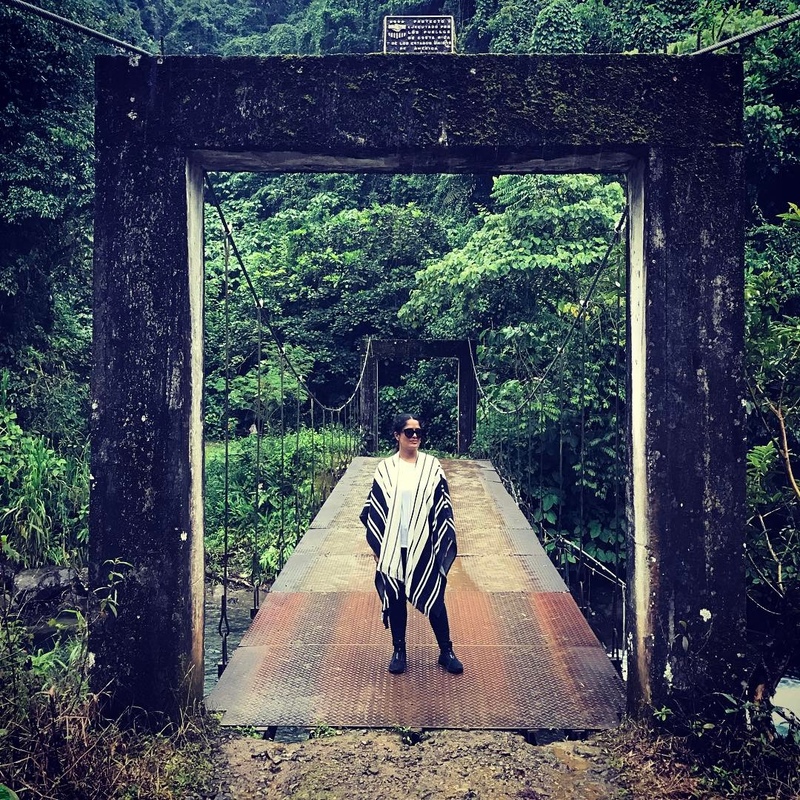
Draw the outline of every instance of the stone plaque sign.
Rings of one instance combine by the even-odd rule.
[[[454,17],[450,16],[385,16],[384,21],[384,53],[453,53],[455,49]]]

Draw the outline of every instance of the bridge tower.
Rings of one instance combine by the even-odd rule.
[[[203,171],[549,172],[602,172],[626,175],[630,208],[628,289],[629,575],[629,707],[634,713],[716,689],[736,688],[743,674],[744,563],[743,552],[745,455],[742,402],[743,306],[743,198],[742,63],[736,56],[589,55],[581,56],[343,56],[265,58],[99,57],[97,61],[95,275],[90,577],[94,589],[105,585],[109,560],[131,563],[119,592],[119,611],[92,630],[96,686],[113,685],[115,707],[134,705],[171,714],[202,695],[203,537],[202,489]]]

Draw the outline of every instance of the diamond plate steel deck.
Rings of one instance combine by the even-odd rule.
[[[465,666],[464,675],[449,675],[436,664],[438,652],[428,620],[409,608],[407,673],[391,676],[386,669],[391,653],[391,637],[382,625],[378,598],[374,588],[374,563],[358,518],[378,459],[355,459],[288,561],[207,702],[207,707],[224,712],[222,725],[384,727],[396,725],[432,728],[526,729],[596,729],[616,726],[623,709],[623,685],[533,532],[487,461],[443,461],[454,502],[459,553],[449,576],[446,598],[455,649]]]

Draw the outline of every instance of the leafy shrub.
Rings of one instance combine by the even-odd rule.
[[[304,426],[283,435],[264,435],[261,440],[259,456],[257,436],[253,435],[231,441],[228,448],[228,566],[232,573],[251,580],[271,580],[276,576],[351,459],[361,450],[361,440],[340,426],[329,426],[316,430]],[[217,579],[222,572],[225,548],[225,449],[223,443],[213,442],[206,445],[206,494],[205,501],[207,570]]]
[[[71,632],[63,631],[61,639],[51,651],[35,650],[29,631],[10,610],[9,598],[0,596],[0,798],[18,796],[36,798],[70,798],[92,800],[141,797],[169,800],[200,795],[211,775],[210,748],[207,738],[208,722],[188,715],[179,726],[153,733],[139,731],[121,721],[104,719],[101,712],[101,696],[88,691],[88,677],[91,661],[88,649],[87,624],[82,614],[75,612],[76,625]]]

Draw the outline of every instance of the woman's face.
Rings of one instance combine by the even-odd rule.
[[[421,423],[417,420],[413,418],[407,420],[402,431],[394,434],[397,441],[401,457],[409,459],[414,458],[421,444]]]

